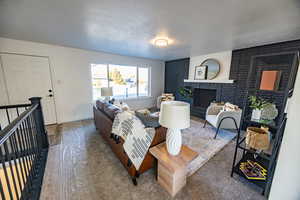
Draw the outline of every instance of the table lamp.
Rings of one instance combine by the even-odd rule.
[[[111,96],[113,96],[113,91],[112,87],[105,87],[101,88],[101,96],[106,98],[104,99],[107,101],[109,101]]]
[[[174,156],[178,155],[180,153],[182,142],[181,129],[184,129],[190,127],[190,104],[184,102],[178,101],[166,101],[161,104],[161,108],[159,118],[159,123],[164,127],[168,128],[167,133],[166,139],[166,143],[167,149],[169,153],[170,154]]]

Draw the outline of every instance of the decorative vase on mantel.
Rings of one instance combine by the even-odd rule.
[[[253,108],[252,113],[251,119],[256,120],[260,120],[261,118],[262,110],[258,109],[254,109]]]

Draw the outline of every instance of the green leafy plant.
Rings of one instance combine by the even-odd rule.
[[[254,96],[249,96],[248,101],[249,99],[250,104],[250,108],[254,109],[261,110],[265,107],[270,104],[270,103],[262,98]]]
[[[181,96],[185,98],[189,98],[188,99],[193,97],[193,93],[191,88],[185,87],[180,87],[178,91]]]

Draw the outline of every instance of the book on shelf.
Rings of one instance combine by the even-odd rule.
[[[245,161],[247,162],[241,162],[239,167],[240,169],[247,178],[253,180],[266,180],[267,174],[267,170],[263,167],[257,162],[250,160]]]

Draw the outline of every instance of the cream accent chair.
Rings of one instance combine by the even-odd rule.
[[[205,127],[207,123],[208,123],[214,127],[217,128],[216,133],[214,137],[214,139],[216,138],[219,131],[219,129],[236,129],[238,132],[239,128],[242,114],[242,110],[238,108],[236,110],[228,111],[223,110],[224,106],[222,105],[218,105],[214,103],[212,103],[207,109],[206,113],[206,117],[205,121],[204,126]]]
[[[166,93],[168,94],[162,94],[161,96],[157,97],[157,109],[160,109],[161,103],[164,101],[174,101],[175,99],[174,95],[172,94]]]

